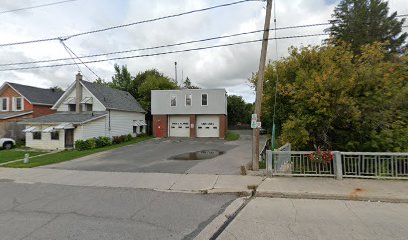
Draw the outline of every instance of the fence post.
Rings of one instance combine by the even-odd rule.
[[[342,164],[341,153],[339,151],[335,151],[333,152],[334,156],[334,169],[337,181],[338,180],[342,180],[343,178],[342,168]]]
[[[267,174],[266,172],[267,177],[272,177],[272,156],[273,152],[270,150],[266,150],[266,168]]]

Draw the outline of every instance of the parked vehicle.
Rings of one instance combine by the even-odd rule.
[[[16,144],[15,140],[14,140],[10,138],[0,138],[0,148],[6,149],[10,149],[14,147]]]
[[[263,128],[260,128],[259,131],[260,134],[262,135],[267,133],[267,130]]]

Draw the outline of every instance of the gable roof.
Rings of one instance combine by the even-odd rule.
[[[116,89],[110,88],[97,83],[94,83],[82,80],[81,82],[83,86],[89,90],[107,109],[112,109],[128,111],[142,112],[146,112],[137,101],[130,93]]]
[[[39,117],[35,118],[29,119],[19,122],[21,124],[55,124],[67,122],[69,123],[78,124],[84,123],[95,120],[107,115],[108,113],[105,111],[97,111],[93,112],[83,112],[79,113],[69,112],[58,112],[54,114]]]
[[[39,88],[20,84],[8,82],[4,83],[3,87],[7,85],[14,89],[16,91],[27,99],[30,103],[35,104],[48,105],[52,105],[61,97],[64,92],[57,91],[50,89]]]

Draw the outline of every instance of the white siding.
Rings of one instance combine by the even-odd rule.
[[[79,140],[86,140],[90,138],[98,137],[103,136],[109,136],[108,132],[107,121],[107,117],[102,117],[102,118],[89,122],[86,123],[82,125],[78,125],[76,129],[74,131],[74,141]]]
[[[26,133],[26,146],[32,148],[39,149],[52,150],[59,149],[63,149],[65,148],[64,143],[65,136],[64,134],[64,130],[60,130],[59,133],[59,140],[51,140],[51,134],[42,132],[41,135],[41,140],[34,140],[33,138],[33,134],[31,133]],[[40,126],[41,125],[36,125],[35,127],[42,130],[46,128],[50,127],[50,125],[46,125]],[[28,128],[32,126],[28,125],[25,127]]]
[[[106,109],[88,90],[83,87],[82,88],[82,99],[88,97],[92,97],[93,101],[93,111],[105,111]],[[58,105],[57,111],[68,111],[68,105],[63,103],[69,98],[75,98],[76,96],[75,88],[72,88],[70,93],[69,93],[65,99],[63,99],[60,105],[59,107]]]
[[[134,120],[145,120],[145,116],[144,113],[130,112],[111,110],[110,113],[110,137],[123,135],[132,134],[133,132],[133,124]],[[109,115],[108,117],[107,116],[109,122]]]

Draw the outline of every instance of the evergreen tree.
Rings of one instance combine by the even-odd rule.
[[[397,20],[397,11],[389,15],[388,1],[378,0],[342,0],[337,7],[336,7],[332,16],[334,19],[330,21],[331,27],[325,31],[329,32],[333,40],[340,40],[350,44],[352,51],[356,54],[361,54],[361,47],[366,44],[370,44],[376,42],[386,43],[385,47],[389,53],[403,53],[407,46],[405,42],[408,35],[407,33],[402,33],[402,27],[406,19]]]
[[[201,89],[197,86],[194,86],[189,78],[190,77],[186,77],[185,81],[183,83],[183,88],[188,89]]]

